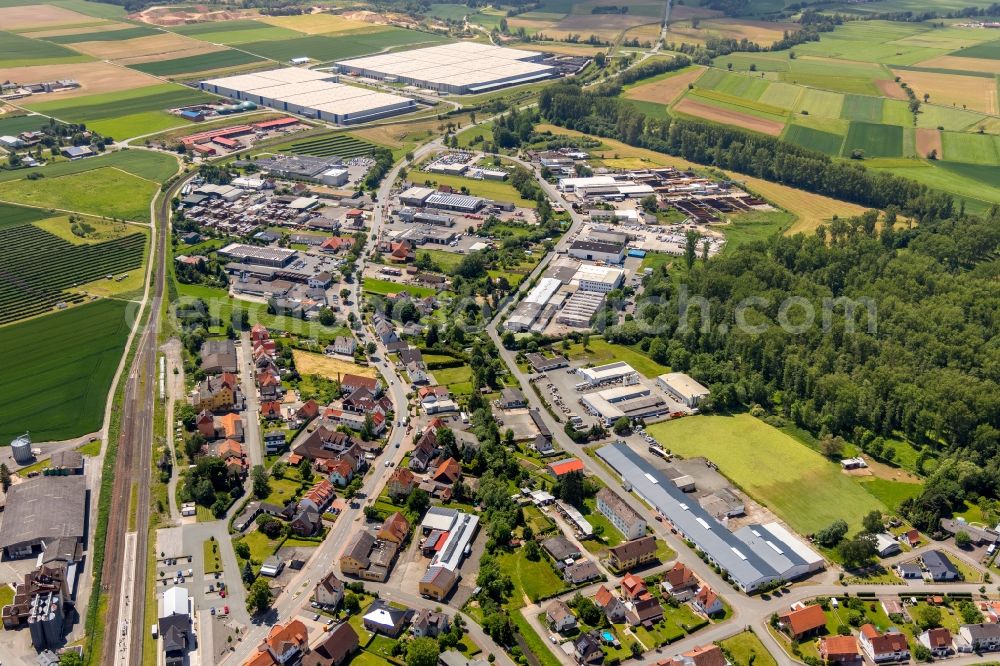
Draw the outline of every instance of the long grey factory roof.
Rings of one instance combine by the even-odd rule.
[[[42,476],[11,486],[7,493],[6,505],[0,527],[0,548],[38,539],[48,540],[63,537],[84,537],[86,495],[86,481],[83,475],[65,476]]]
[[[667,476],[651,466],[625,444],[611,444],[598,449],[597,454],[631,484],[634,491],[652,504],[688,538],[709,556],[745,589],[753,589],[763,582],[781,577],[786,569],[779,570],[760,556],[755,548],[741,540],[673,484]]]

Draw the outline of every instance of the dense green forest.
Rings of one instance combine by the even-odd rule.
[[[903,504],[902,511],[917,527],[934,533],[940,517],[964,508],[966,500],[1000,508],[1000,257],[1000,206],[979,218],[954,209],[950,197],[903,178],[870,172],[860,164],[836,160],[768,137],[705,122],[649,118],[615,96],[619,90],[611,83],[590,91],[565,82],[543,90],[538,110],[551,123],[594,134],[880,209],[851,220],[835,219],[810,236],[776,237],[738,247],[708,262],[696,261],[694,251],[672,275],[662,267],[648,277],[636,315],[604,330],[608,340],[638,345],[658,362],[689,372],[712,387],[712,408],[723,411],[758,406],[813,433],[843,437],[878,457],[885,439],[906,438],[921,452],[916,464],[928,478],[921,495]],[[797,324],[811,311],[811,319],[795,330],[780,322]],[[901,211],[910,217],[905,224],[897,218]],[[835,299],[849,299],[854,311]]]

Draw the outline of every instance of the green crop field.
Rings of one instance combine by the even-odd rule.
[[[10,116],[6,115],[0,116],[0,135],[15,135],[27,131],[32,131],[37,130],[48,122],[48,119],[42,116],[28,114],[17,116]]]
[[[317,156],[321,157],[338,156],[344,158],[351,158],[371,154],[377,146],[376,145],[347,134],[334,134],[291,144],[291,152],[298,154]]]
[[[885,506],[865,490],[855,478],[842,473],[839,466],[783,432],[747,414],[735,416],[697,416],[647,426],[647,431],[666,448],[684,457],[705,456],[717,464],[720,470],[739,487],[774,512],[795,530],[803,534],[810,534],[841,518],[855,529],[859,528],[862,517],[873,509],[885,510]],[[760,464],[768,460],[781,462],[773,465]]]
[[[205,71],[237,66],[262,61],[262,58],[239,50],[229,49],[169,60],[156,61],[131,65],[130,68],[157,76],[168,76]]]
[[[58,44],[34,39],[8,32],[0,32],[0,66],[6,67],[83,62],[91,61],[93,58],[81,54]]]
[[[935,161],[912,160],[910,165],[890,165],[878,170],[886,170],[924,184],[932,188],[947,192],[955,196],[957,201],[964,202],[969,213],[983,214],[991,205],[1000,203],[1000,166],[992,166]]]
[[[805,92],[805,88],[785,83],[776,82],[769,85],[767,89],[760,97],[758,101],[773,106],[788,110],[795,109]]]
[[[50,216],[48,213],[39,209],[0,203],[0,231],[10,227],[18,226],[45,219]]]
[[[856,149],[863,150],[866,157],[897,157],[902,156],[903,144],[903,127],[859,122],[851,122],[843,147],[843,156],[850,156],[851,152]]]
[[[30,103],[31,109],[70,122],[91,123],[95,121],[120,118],[153,111],[161,112],[166,109],[218,99],[214,96],[186,87],[170,84],[161,84],[136,89],[44,102]]]
[[[961,49],[950,54],[956,56],[974,58],[995,59],[1000,61],[1000,40],[978,44],[968,48]]]
[[[0,171],[0,182],[25,179],[29,174],[38,173],[51,178],[87,171],[104,167],[114,167],[146,179],[164,182],[177,172],[178,162],[172,155],[143,150],[120,150],[119,151],[81,160],[57,162],[41,167]]]
[[[808,115],[832,118],[840,118],[845,95],[836,92],[807,88],[800,101],[798,110],[810,114]]]
[[[972,111],[928,104],[922,104],[917,115],[917,127],[932,128],[940,127],[947,131],[960,131],[974,128],[989,118],[983,114]]]
[[[0,422],[0,442],[8,442],[28,430],[34,441],[62,440],[97,431],[101,426],[107,394],[129,332],[129,303],[116,300],[102,300],[29,321],[0,328],[0,343],[8,350],[21,350],[21,353],[8,354],[5,371],[0,379],[0,398],[4,405],[4,417]]]
[[[769,87],[769,83],[762,79],[751,76],[730,73],[717,69],[708,69],[696,82],[697,88],[714,90],[732,96],[741,97],[748,100],[758,100]]]
[[[317,35],[288,40],[268,40],[245,43],[241,45],[242,49],[261,56],[285,62],[291,58],[305,56],[323,62],[375,53],[396,47],[411,46],[427,46],[448,41],[444,36],[398,28],[387,28],[376,32],[365,31],[358,33],[346,32],[331,36]]]
[[[475,12],[466,5],[446,4],[432,4],[427,15],[436,18],[448,20],[460,20],[464,17]]]
[[[137,26],[119,30],[90,32],[67,35],[53,36],[43,38],[47,41],[58,44],[69,44],[94,41],[120,41],[157,34],[161,34],[162,31],[146,26]]]
[[[146,222],[150,219],[149,204],[159,187],[156,183],[112,167],[100,168],[54,178],[45,178],[38,180],[19,180],[0,183],[0,200],[40,207],[79,212]]]
[[[297,39],[305,36],[304,33],[252,20],[236,20],[238,21],[196,23],[172,26],[171,31],[205,41],[227,45],[238,45],[252,42]]]
[[[841,117],[846,120],[857,121],[862,121],[870,123],[879,123],[882,121],[883,109],[883,98],[850,94],[845,96],[841,113]]]
[[[785,121],[787,113],[785,109],[746,98],[733,95],[719,91],[699,88],[688,92],[685,97],[711,105],[781,122]]]
[[[898,125],[906,127],[913,127],[913,114],[909,111],[908,103],[901,100],[884,99],[883,104],[881,122],[887,124]]]
[[[954,132],[942,132],[942,153],[941,158],[948,161],[995,166],[1000,163],[1000,137],[986,134],[959,133]]]
[[[0,325],[49,311],[60,302],[82,302],[82,295],[66,292],[69,288],[104,278],[107,274],[118,275],[124,272],[137,270],[142,266],[147,234],[137,228],[134,232],[116,239],[99,243],[73,244],[30,223],[38,220],[37,214],[17,214],[22,223],[0,227],[0,256],[4,280],[0,281]]]
[[[834,156],[840,156],[841,148],[845,136],[799,125],[793,124],[789,125],[783,138],[787,141],[806,148]]]

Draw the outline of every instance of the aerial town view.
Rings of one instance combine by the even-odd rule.
[[[376,0],[0,0],[0,349],[0,666],[864,666],[931,663],[1000,666],[1000,5],[988,0],[511,0],[503,2]]]

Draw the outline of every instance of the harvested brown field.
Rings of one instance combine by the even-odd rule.
[[[376,27],[374,21],[368,22],[351,20],[339,15],[325,13],[319,14],[284,16],[266,16],[261,18],[260,22],[312,35],[338,33],[352,31],[359,31]]]
[[[220,50],[224,48],[209,43],[172,33],[158,34],[126,40],[99,42],[82,42],[73,45],[76,50],[98,58],[117,61],[128,64],[192,56]]]
[[[873,81],[882,95],[890,99],[906,100],[907,98],[905,92],[900,85],[893,80],[882,79]]]
[[[676,75],[654,82],[640,85],[630,89],[625,94],[625,98],[657,103],[670,104],[688,88],[688,84],[694,82],[704,71],[704,67],[696,66],[687,71],[683,71]]]
[[[783,123],[713,106],[688,99],[684,99],[674,107],[677,111],[716,122],[733,125],[773,136],[779,136],[784,128]]]
[[[1000,74],[1000,60],[983,58],[970,58],[946,55],[942,55],[916,64],[920,67],[946,69],[960,71],[971,71]]]
[[[917,154],[921,157],[927,157],[931,150],[935,150],[938,158],[943,158],[942,139],[941,134],[939,130],[935,128],[916,128],[915,141]]]
[[[795,23],[790,23],[759,21],[744,19],[711,19],[700,22],[700,28],[716,36],[730,38],[737,40],[745,38],[750,41],[767,46],[781,39],[786,31],[790,33],[798,30],[800,26]]]
[[[723,16],[723,12],[702,7],[686,5],[675,5],[671,7],[670,21],[675,21],[696,18],[707,18]]]
[[[0,25],[5,30],[15,31],[19,29],[87,23],[94,23],[94,18],[65,8],[52,5],[39,4],[0,8]]]
[[[319,354],[296,350],[292,350],[296,369],[301,374],[318,375],[333,380],[339,380],[343,374],[353,374],[365,377],[377,377],[375,367],[364,367],[352,362]]]
[[[570,15],[556,23],[556,29],[579,32],[599,30],[619,32],[625,29],[652,22],[656,19],[647,16],[612,14],[588,14],[584,15]]]
[[[0,68],[0,80],[45,81],[68,78],[79,82],[82,87],[62,92],[45,94],[37,96],[39,100],[53,100],[137,88],[162,83],[158,79],[147,74],[105,62],[87,62],[74,64],[42,65],[12,68]]]
[[[991,79],[958,75],[900,70],[892,70],[894,74],[901,77],[914,91],[919,99],[926,94],[930,95],[929,102],[934,104],[964,108],[995,115],[998,113],[996,79]]]

